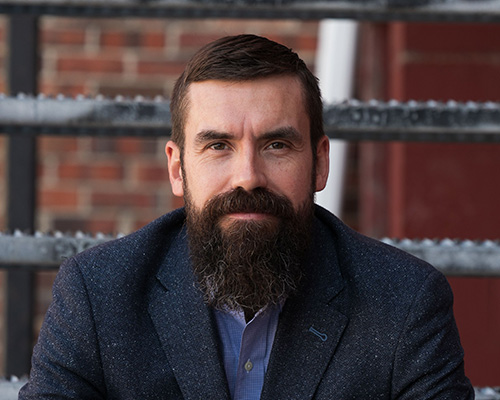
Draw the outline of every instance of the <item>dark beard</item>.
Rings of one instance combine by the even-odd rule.
[[[313,211],[313,195],[297,212],[286,197],[276,195],[264,189],[255,189],[251,193],[239,188],[230,192],[219,195],[210,200],[201,211],[195,210],[189,199],[189,194],[185,189],[186,199],[187,227],[192,265],[207,304],[217,309],[250,312],[254,313],[260,309],[273,304],[277,304],[298,289],[302,274],[301,263],[309,243]],[[272,218],[258,221],[236,220],[224,221],[221,227],[221,219],[229,213],[252,212],[271,214]]]

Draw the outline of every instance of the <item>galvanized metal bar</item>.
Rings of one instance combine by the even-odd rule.
[[[54,235],[43,235],[39,233],[32,235],[23,234],[18,230],[12,235],[0,234],[0,268],[13,269],[35,270],[44,269],[57,269],[64,260],[77,254],[82,251],[115,238],[116,237],[106,236],[101,234],[94,236],[85,235],[81,233],[77,233],[73,236],[57,233]]]
[[[12,379],[0,379],[0,398],[3,400],[14,400],[18,399],[18,394],[22,386],[27,383],[27,379],[23,378],[24,379],[19,379],[16,377],[12,377]]]
[[[392,21],[396,20],[409,21],[456,22],[500,22],[500,0],[360,0],[356,1],[338,0],[212,0],[46,0],[0,0],[0,13],[67,16],[74,17],[82,16],[89,17],[121,17],[184,18],[252,18],[317,20],[325,18],[342,18],[373,21]]]
[[[20,376],[29,372],[33,337],[33,276],[29,271],[17,270],[10,270],[7,275],[6,298],[6,352],[5,371],[7,375],[15,375]],[[36,138],[32,135],[14,135],[9,137],[8,150],[8,188],[7,209],[8,225],[9,229],[34,230],[35,203],[36,155]],[[37,79],[38,61],[37,57],[38,21],[36,17],[31,15],[15,15],[10,18],[9,41],[10,56],[9,61],[9,80],[10,90],[15,93],[19,92],[36,93],[37,87]]]
[[[10,379],[12,380],[0,379],[0,399],[5,400],[17,400],[19,391],[23,385],[27,383],[27,379]],[[474,387],[475,396],[475,400],[500,400],[500,387]]]
[[[451,101],[445,103],[433,101],[421,102],[411,101],[403,103],[395,101],[384,102],[376,101],[362,102],[351,100],[346,102],[326,107],[324,114],[325,132],[332,138],[357,141],[362,140],[389,141],[449,142],[500,143],[500,103],[487,102],[483,103],[472,102],[462,103]]]
[[[440,240],[414,240],[406,239],[400,240],[382,239],[383,242],[408,252],[430,263],[447,275],[454,276],[500,277],[500,241],[485,241],[455,240],[448,239]],[[79,233],[73,236],[60,234],[48,235],[38,233],[34,235],[25,235],[18,231],[12,235],[6,234],[0,234],[0,268],[33,269],[57,269],[63,260],[91,247],[115,239],[116,237],[101,235],[92,236]]]
[[[474,102],[460,103],[450,101],[445,103],[432,101],[424,102],[382,102],[376,101],[365,102],[351,101],[326,106],[324,112],[324,126],[329,137],[351,141],[367,140],[376,141],[396,140],[401,141],[495,143],[500,143],[500,103],[478,103]],[[153,136],[168,137],[171,130],[169,104],[167,100],[160,98],[149,100],[143,98],[127,99],[120,97],[109,99],[101,97],[93,98],[78,97],[73,99],[64,97],[50,98],[42,96],[36,97],[21,95],[10,97],[0,95],[0,131],[11,135],[38,134],[63,135]]]
[[[385,243],[394,246],[428,262],[448,276],[487,277],[500,277],[500,242],[488,240],[484,241],[477,241],[465,240],[461,241],[448,239],[440,240],[432,240],[428,239],[416,240],[404,239],[400,240],[386,239],[381,240]]]
[[[35,98],[21,94],[14,98],[0,95],[0,131],[11,134],[51,134],[131,136],[137,135],[144,136],[168,136],[170,132],[170,118],[169,103],[162,99],[149,100],[139,97],[132,100],[119,97],[110,99],[99,96],[95,98],[87,98],[80,96],[73,99],[61,97],[52,98],[41,96]]]

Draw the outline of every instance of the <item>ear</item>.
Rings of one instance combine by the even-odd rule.
[[[168,167],[170,183],[172,188],[172,191],[174,195],[179,197],[183,197],[184,193],[183,186],[183,179],[181,165],[181,152],[179,147],[172,141],[168,141],[165,148],[165,152],[167,156],[168,160]]]
[[[316,192],[320,191],[324,189],[326,185],[329,173],[329,139],[325,134],[319,141],[317,145],[316,154],[316,175],[315,190]]]

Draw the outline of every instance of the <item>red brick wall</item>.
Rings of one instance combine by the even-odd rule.
[[[66,19],[44,17],[42,21],[40,89],[47,94],[126,95],[169,96],[174,81],[186,61],[199,46],[221,35],[248,32],[266,35],[293,47],[312,67],[316,42],[316,24],[311,22],[287,21]],[[498,214],[493,207],[499,199],[483,171],[494,171],[498,146],[363,144],[361,148],[361,228],[372,235],[492,237],[498,224]],[[37,228],[43,231],[130,232],[181,203],[170,194],[163,150],[165,139],[130,139],[55,137],[47,136],[39,139],[39,175]],[[436,99],[455,99],[498,100],[499,31],[497,27],[450,25],[445,26],[364,24],[358,79],[358,91],[363,98]],[[499,369],[491,361],[491,353],[497,355],[495,332],[481,324],[487,319],[494,326],[500,314],[496,308],[499,290],[486,281],[481,281],[482,287],[461,286],[462,281],[454,284],[458,322],[467,352],[468,372],[476,385],[500,384],[492,374]],[[49,302],[53,273],[37,274],[36,330]],[[0,135],[0,229],[5,229],[5,139]],[[5,75],[7,18],[0,16],[0,93],[7,91]],[[351,185],[349,207],[356,209],[352,202],[356,197]],[[470,299],[483,297],[481,308]],[[348,181],[356,182],[357,178],[351,169]],[[481,362],[486,366],[486,372],[476,369]],[[3,295],[0,299],[0,313],[3,302]],[[4,319],[0,314],[0,329]]]
[[[169,95],[175,78],[180,74],[186,61],[200,46],[220,36],[244,32],[250,32],[273,37],[298,50],[305,59],[312,63],[316,44],[316,24],[287,21],[180,20],[132,19],[85,19],[43,18],[42,23],[43,34],[42,73],[41,90],[46,93],[62,92],[68,94],[87,93],[92,94],[99,93],[107,95],[135,95],[140,94],[146,96]]]
[[[293,47],[312,67],[316,45],[316,24],[311,22],[287,21],[66,19],[44,17],[42,21],[40,89],[47,94],[126,95],[169,96],[174,81],[186,61],[199,46],[221,35],[245,32],[263,34]],[[498,215],[492,207],[499,199],[488,183],[475,180],[483,172],[495,170],[498,146],[370,144],[365,143],[360,147],[361,181],[361,227],[367,233],[379,238],[383,235],[489,237],[497,231],[483,230],[488,225],[495,229]],[[129,232],[181,204],[171,196],[166,173],[166,161],[163,151],[165,139],[130,139],[55,137],[48,136],[39,139],[39,175],[37,228],[43,231]],[[497,27],[450,25],[445,26],[364,24],[358,78],[358,92],[365,99],[377,98],[456,99],[497,100],[498,86],[499,32]],[[486,318],[498,319],[497,300],[490,283],[483,281],[480,290],[470,286],[462,289],[455,283],[459,324],[466,349],[469,374],[477,385],[500,384],[491,374],[499,369],[491,361],[492,344],[499,342],[482,324]],[[53,273],[37,274],[36,330],[49,302]],[[5,139],[0,135],[0,229],[5,229]],[[7,91],[5,75],[7,18],[0,16],[0,93]],[[350,169],[349,206],[354,210],[352,184],[358,179]],[[469,181],[470,189],[462,190],[468,171],[477,171]],[[470,299],[484,296],[482,309]],[[482,361],[490,371],[482,372],[475,369]],[[471,204],[475,204],[472,212],[467,211]],[[476,319],[466,319],[473,313]],[[0,329],[4,319],[0,314]]]
[[[114,96],[169,96],[175,79],[181,72],[185,63],[200,46],[220,36],[242,33],[257,33],[273,38],[295,49],[312,68],[316,45],[317,24],[313,22],[284,21],[115,19],[77,19],[44,17],[40,20],[41,36],[41,51],[40,92],[50,95],[74,96],[78,94]],[[182,202],[171,195],[167,174],[164,147],[166,139],[59,137],[44,136],[39,139],[38,174],[39,178],[36,228],[46,233],[52,230],[115,233],[129,233],[164,213],[180,206]],[[39,327],[51,298],[50,289],[55,273],[37,273],[36,310],[35,331]],[[6,140],[0,135],[0,231],[5,229],[4,175],[5,159],[3,152]],[[7,91],[5,82],[6,18],[0,17],[0,93]],[[0,329],[4,319],[0,314]]]
[[[500,187],[497,183],[496,171],[500,170],[500,144],[415,144],[391,143],[365,145],[363,150],[362,187],[364,191],[361,204],[363,229],[370,234],[417,238],[427,237],[473,239],[499,239],[500,214],[497,209],[500,202]],[[412,99],[419,100],[500,101],[500,26],[456,24],[439,25],[394,23],[378,31],[385,53],[377,58],[385,60],[385,97],[406,101]],[[496,279],[475,279],[455,278],[450,280],[455,296],[455,312],[466,355],[466,371],[474,385],[500,385],[499,371],[500,367],[500,281]]]
[[[91,95],[102,94],[108,96],[122,95],[169,96],[175,79],[181,72],[185,63],[200,46],[220,36],[244,31],[264,34],[273,37],[294,48],[312,65],[316,43],[316,24],[288,21],[154,20],[86,19],[43,18],[41,22],[42,33],[40,86],[43,93],[73,95],[80,93]],[[131,232],[156,217],[180,205],[179,201],[171,196],[166,174],[166,160],[163,150],[166,139],[57,138],[45,137],[40,139],[40,173],[38,228],[45,232],[53,229],[113,232]]]

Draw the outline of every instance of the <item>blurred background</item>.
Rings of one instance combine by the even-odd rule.
[[[346,148],[339,206],[334,210],[348,225],[372,237],[423,238],[498,239],[500,235],[500,181],[500,144],[470,144],[350,142]],[[174,83],[187,61],[200,46],[221,36],[243,33],[264,35],[294,49],[313,71],[319,71],[320,21],[291,20],[171,19],[92,19],[43,16],[39,21],[39,92],[48,95],[124,96],[169,97]],[[36,212],[36,229],[45,232],[130,233],[157,217],[183,204],[171,195],[163,147],[168,139],[58,136],[38,136]],[[362,22],[356,25],[352,51],[354,61],[350,69],[352,84],[345,96],[365,100],[412,100],[500,101],[500,25],[443,23]],[[475,386],[500,386],[500,286],[497,279],[475,278],[449,278],[455,295],[455,313],[466,355],[466,372]],[[56,272],[36,272],[34,341],[51,298],[51,286]],[[9,17],[0,15],[0,93],[8,93]],[[8,218],[6,209],[7,137],[0,134],[0,231],[6,231]],[[0,375],[4,374],[5,332],[4,317],[6,274],[3,270],[0,275]],[[334,54],[333,65],[343,62],[343,54]]]

